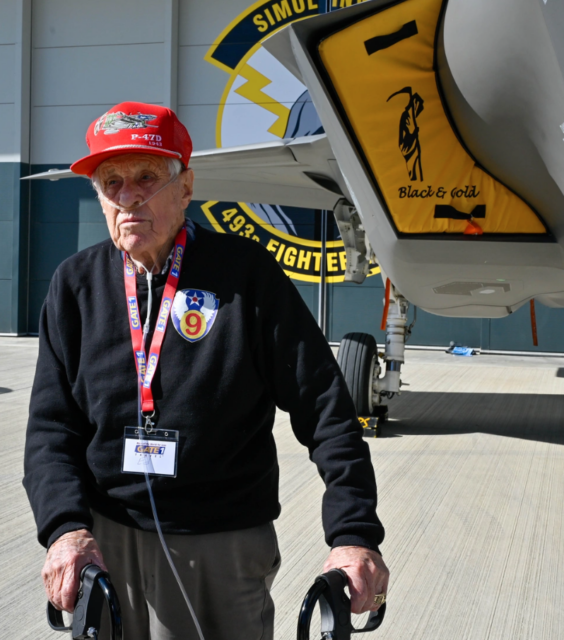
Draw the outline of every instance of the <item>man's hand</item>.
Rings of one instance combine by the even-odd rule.
[[[323,573],[335,568],[344,569],[348,577],[349,587],[351,597],[351,611],[356,614],[368,611],[376,611],[379,607],[374,604],[374,596],[387,592],[389,576],[389,572],[380,554],[367,548],[354,546],[343,546],[332,549],[323,569]]]
[[[73,612],[79,586],[80,573],[83,567],[89,564],[95,564],[104,570],[106,569],[101,552],[92,534],[86,530],[78,530],[63,535],[54,542],[49,549],[42,572],[42,576],[48,599],[58,610]]]

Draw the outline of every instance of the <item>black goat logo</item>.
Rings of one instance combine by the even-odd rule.
[[[423,182],[423,175],[421,155],[421,147],[419,139],[419,128],[417,124],[417,118],[422,112],[424,108],[424,101],[418,93],[413,93],[412,87],[406,87],[392,94],[387,101],[396,96],[402,94],[408,94],[409,100],[400,118],[399,131],[399,148],[405,160],[409,177],[413,181],[419,180]]]

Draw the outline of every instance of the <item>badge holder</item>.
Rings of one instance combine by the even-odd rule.
[[[154,429],[151,420],[147,419],[146,428],[129,426],[125,428],[122,467],[122,473],[143,474],[147,473],[154,476],[176,477],[177,469],[179,434],[177,430]]]

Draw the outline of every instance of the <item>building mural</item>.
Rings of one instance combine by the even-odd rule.
[[[109,237],[100,206],[88,181],[80,179],[22,182],[19,177],[52,169],[64,169],[88,152],[83,137],[89,124],[116,103],[126,100],[172,105],[191,132],[197,150],[322,133],[321,126],[304,86],[270,57],[261,45],[264,39],[290,22],[356,4],[356,0],[181,0],[169,3],[152,0],[100,0],[94,3],[1,0],[0,11],[0,89],[0,184],[3,196],[0,205],[0,334],[36,334],[40,313],[54,271],[69,256]],[[322,213],[317,211],[235,202],[199,202],[194,202],[190,214],[209,229],[252,237],[268,249],[291,277],[314,315],[319,310]],[[350,330],[373,333],[381,343],[385,337],[378,329],[382,311],[383,291],[381,277],[369,277],[362,286],[343,282],[344,251],[330,212],[327,237],[327,339],[337,341]],[[524,308],[502,320],[457,319],[434,316],[420,312],[410,343],[447,346],[450,341],[481,348],[532,350],[528,310]],[[564,336],[561,331],[563,310],[537,306],[539,350],[564,352]],[[391,151],[401,163],[402,178],[415,189],[419,181],[419,166],[412,182],[398,146],[398,125],[404,106],[401,97],[391,99],[393,137]],[[431,150],[423,147],[422,166],[426,180]],[[416,117],[418,127],[428,119],[429,101]],[[121,72],[108,73],[118,59]],[[385,95],[383,100],[405,85],[400,84]],[[412,86],[426,100],[429,93]]]
[[[276,31],[293,21],[319,14],[319,2],[312,0],[258,0],[226,26],[205,56],[205,60],[226,72],[226,84],[217,113],[216,130],[216,147],[228,147],[322,134],[324,130],[305,86],[262,46],[262,42]],[[284,269],[293,279],[308,282],[319,282],[321,266],[321,240],[315,222],[315,211],[292,207],[251,203],[230,203],[208,202],[201,207],[207,219],[218,232],[233,233],[254,239],[271,251]],[[335,237],[327,241],[327,283],[343,282],[346,258],[342,242],[338,238],[338,231],[334,225],[330,232]],[[332,0],[332,9],[357,3],[350,0]],[[379,267],[373,267],[371,275],[379,273]]]

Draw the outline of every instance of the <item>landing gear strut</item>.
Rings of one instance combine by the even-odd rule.
[[[406,335],[407,315],[409,304],[405,298],[398,293],[392,285],[390,289],[389,305],[386,323],[386,342],[383,362],[378,357],[376,341],[372,335],[363,333],[350,333],[343,336],[336,360],[340,366],[357,411],[365,430],[365,435],[377,436],[377,428],[385,422],[388,416],[388,406],[382,403],[384,399],[390,399],[401,392],[401,366],[404,362]],[[368,422],[367,417],[377,418]]]
[[[395,394],[401,393],[401,367],[405,360],[404,356],[405,350],[407,315],[409,304],[405,298],[398,293],[392,284],[390,294],[389,309],[386,324],[386,341],[384,359],[386,365],[384,375],[380,377],[381,369],[373,377],[373,406],[380,406],[383,397],[391,398]]]

